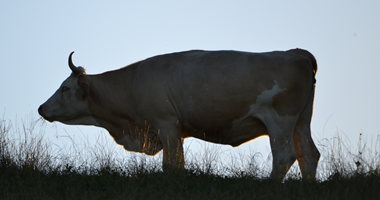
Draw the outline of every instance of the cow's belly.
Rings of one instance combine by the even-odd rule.
[[[234,146],[238,146],[244,143],[264,135],[268,135],[267,129],[263,123],[259,120],[255,118],[251,117],[246,117],[243,119],[239,119],[237,124],[233,126],[228,130],[220,130],[217,123],[208,127],[207,129],[197,129],[193,127],[197,127],[190,124],[185,123],[182,133],[182,137],[186,138],[187,137],[194,137],[202,140],[219,144],[224,144]]]

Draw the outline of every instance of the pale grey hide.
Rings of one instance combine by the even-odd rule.
[[[62,84],[52,97],[37,109],[42,117],[51,122],[56,121],[72,125],[93,125],[107,129],[116,142],[129,151],[138,152],[154,155],[163,149],[163,166],[184,167],[183,138],[192,137],[219,144],[237,146],[263,135],[269,136],[273,159],[271,178],[282,180],[294,161],[298,160],[303,178],[314,179],[320,155],[311,137],[310,126],[312,115],[317,65],[314,56],[304,49],[293,49],[288,51],[278,51],[263,53],[255,53],[232,51],[204,51],[198,50],[155,56],[120,69],[94,75],[86,74],[84,68],[72,65],[72,52],[69,57],[69,63],[72,73]]]

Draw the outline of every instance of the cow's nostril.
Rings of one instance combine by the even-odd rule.
[[[42,112],[43,106],[42,104],[38,109],[38,113],[42,116]]]

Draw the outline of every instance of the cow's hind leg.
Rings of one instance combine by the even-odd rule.
[[[311,180],[315,180],[317,167],[320,156],[320,154],[313,141],[311,137],[310,126],[307,122],[301,121],[297,123],[293,138],[293,140],[297,157],[298,162],[300,167],[303,179]]]
[[[313,107],[313,100],[314,96],[312,92],[309,98],[309,102],[302,113],[296,125],[293,138],[295,149],[297,155],[297,159],[299,164],[303,179],[308,180],[315,180],[317,167],[320,156],[320,154],[313,141],[311,135],[310,125]]]
[[[282,180],[296,159],[296,155],[292,139],[294,130],[294,126],[285,125],[281,127],[279,126],[273,125],[268,127],[268,131],[273,158],[272,171],[270,177],[272,179],[278,180]]]

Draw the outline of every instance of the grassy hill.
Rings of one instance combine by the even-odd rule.
[[[50,143],[46,142],[39,132],[34,128],[35,124],[14,129],[9,121],[0,120],[0,199],[112,199],[256,199],[380,199],[380,167],[377,141],[374,149],[360,148],[357,154],[344,152],[345,148],[342,138],[338,136],[331,140],[325,140],[321,148],[324,159],[320,161],[319,172],[319,180],[315,182],[308,182],[302,181],[298,173],[292,173],[282,183],[273,181],[267,178],[267,170],[259,168],[254,161],[247,162],[245,168],[215,165],[216,159],[192,160],[188,161],[184,170],[172,171],[162,171],[160,162],[148,160],[138,154],[121,160],[106,152],[93,152],[94,158],[80,161],[73,159],[79,156],[72,153],[64,155],[64,151],[52,152]]]

